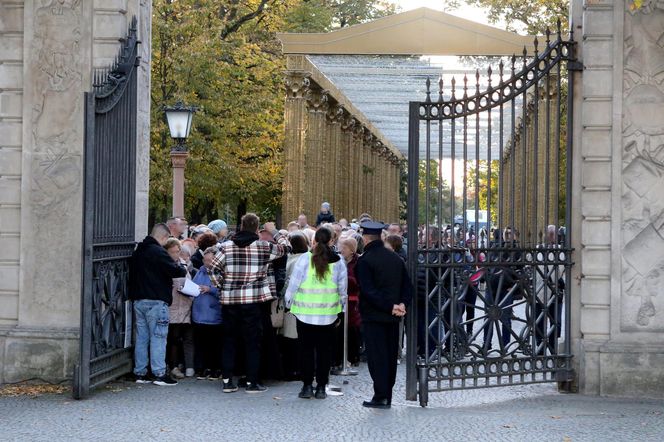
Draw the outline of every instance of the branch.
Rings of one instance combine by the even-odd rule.
[[[239,30],[239,28],[248,22],[261,15],[267,5],[268,0],[261,0],[261,2],[258,6],[256,10],[244,15],[239,18],[234,22],[223,29],[220,35],[221,39],[224,40],[231,34]]]

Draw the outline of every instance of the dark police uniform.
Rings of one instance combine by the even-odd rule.
[[[371,242],[365,246],[364,253],[358,260],[356,271],[360,288],[359,305],[361,316],[369,370],[374,384],[374,396],[372,400],[364,403],[364,407],[389,408],[392,397],[392,391],[396,378],[399,335],[399,317],[392,315],[393,305],[402,303],[408,308],[412,295],[412,290],[405,263],[397,254],[386,248],[381,240]],[[385,226],[381,223],[365,222],[361,224],[364,234],[379,235]]]

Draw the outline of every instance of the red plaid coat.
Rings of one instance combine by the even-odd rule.
[[[231,241],[227,241],[219,246],[219,251],[213,260],[210,275],[211,282],[220,289],[220,300],[222,305],[235,304],[246,304],[264,302],[274,299],[270,286],[270,279],[268,275],[268,264],[272,261],[289,253],[291,245],[286,237],[278,233],[275,237],[276,244],[261,240],[257,240],[245,247],[240,247]]]

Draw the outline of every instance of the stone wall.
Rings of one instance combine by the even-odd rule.
[[[138,175],[137,235],[145,234],[147,214],[147,167],[149,155],[149,55],[151,6],[148,0],[43,1],[37,0],[1,0],[0,5],[0,383],[36,377],[52,380],[69,379],[78,353],[81,254],[83,134],[84,125],[83,92],[90,89],[91,68],[106,66],[112,61],[132,15],[139,16],[143,60],[139,74]]]
[[[664,95],[664,8],[653,1],[646,0],[641,10],[629,11],[628,2],[617,0],[587,0],[574,6],[575,23],[582,32],[581,54],[584,66],[576,107],[580,113],[575,138],[575,202],[577,223],[574,235],[578,258],[576,272],[580,295],[574,310],[576,354],[581,392],[602,394],[664,397],[664,298],[659,294],[664,286]]]

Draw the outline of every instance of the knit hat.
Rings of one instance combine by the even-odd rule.
[[[228,227],[225,221],[218,219],[209,223],[208,226],[213,232],[213,233],[217,234],[222,230]]]
[[[329,211],[330,209],[330,204],[327,202],[323,202],[321,206],[323,208]]]

